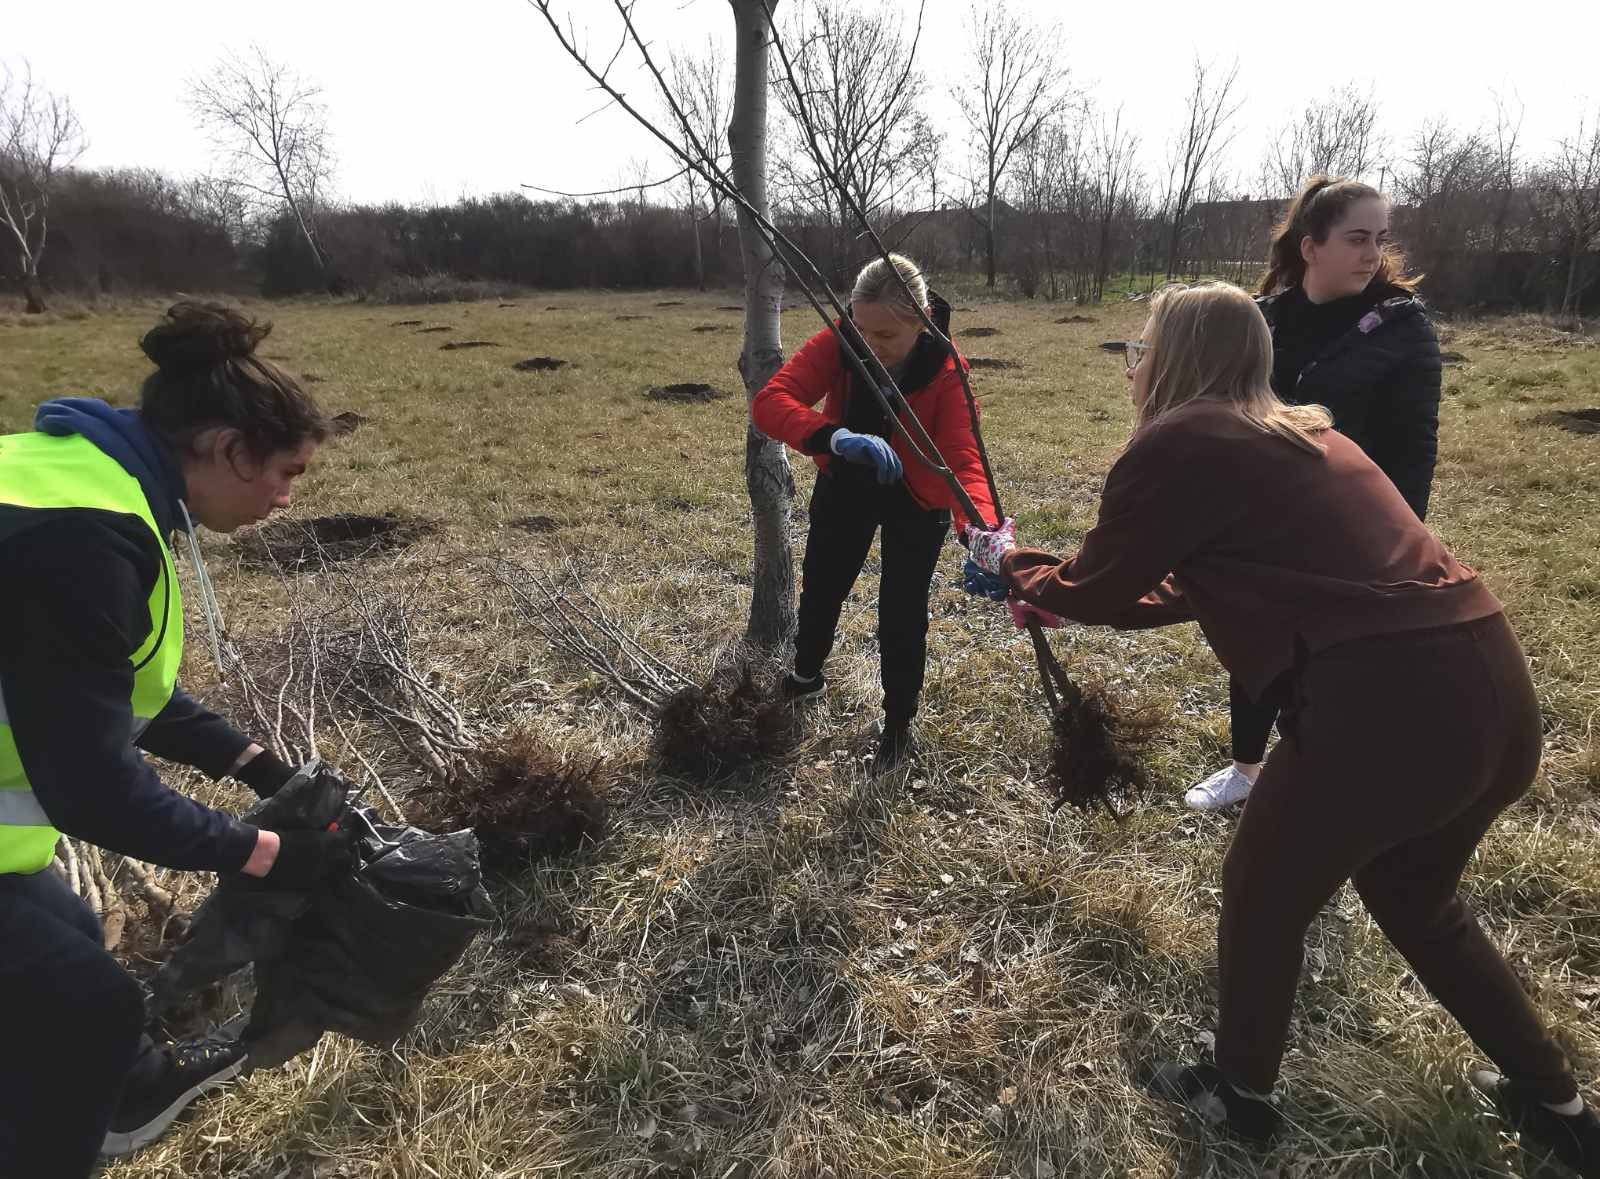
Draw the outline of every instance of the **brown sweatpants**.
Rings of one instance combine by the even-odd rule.
[[[1366,908],[1421,981],[1501,1070],[1543,1101],[1564,1102],[1577,1093],[1568,1063],[1541,1023],[1513,973],[1456,892],[1476,845],[1502,810],[1528,790],[1541,756],[1541,716],[1522,650],[1503,613],[1475,622],[1350,642],[1318,653],[1304,663],[1283,720],[1289,736],[1274,748],[1247,802],[1224,865],[1219,947],[1221,1008],[1215,1060],[1228,1080],[1260,1093],[1269,1092],[1278,1076],[1302,959],[1304,934],[1315,916],[1346,880],[1353,880]]]

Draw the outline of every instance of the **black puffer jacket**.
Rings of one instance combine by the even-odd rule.
[[[1372,309],[1321,353],[1302,366],[1292,388],[1278,389],[1280,396],[1294,404],[1321,403],[1332,413],[1336,428],[1357,443],[1390,478],[1419,518],[1425,519],[1437,456],[1438,420],[1442,371],[1438,341],[1421,299],[1397,286],[1371,291],[1378,298]],[[1257,299],[1269,325],[1273,325],[1278,304],[1299,292],[1286,292]]]

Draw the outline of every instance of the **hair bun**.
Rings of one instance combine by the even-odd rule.
[[[146,333],[140,342],[141,350],[164,372],[188,372],[251,356],[259,343],[270,331],[272,326],[259,324],[236,309],[216,302],[185,301],[173,305],[160,323]]]

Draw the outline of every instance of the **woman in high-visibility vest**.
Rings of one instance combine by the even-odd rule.
[[[82,397],[49,401],[38,407],[34,431],[0,438],[0,824],[0,1172],[36,1179],[87,1176],[99,1153],[124,1154],[156,1138],[195,1097],[235,1076],[246,1062],[242,1045],[219,1037],[158,1047],[145,1035],[142,990],[104,949],[98,918],[50,866],[61,833],[169,869],[248,874],[268,886],[305,887],[337,869],[351,854],[346,835],[259,830],[167,788],[142,752],[191,765],[213,778],[233,776],[265,797],[284,784],[293,770],[175,687],[182,652],[183,616],[171,538],[200,524],[222,533],[259,521],[284,505],[328,430],[323,414],[292,377],[254,353],[268,329],[219,304],[179,303],[140,342],[157,369],[145,380],[137,411]]]

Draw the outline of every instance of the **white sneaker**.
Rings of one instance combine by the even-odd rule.
[[[1189,808],[1204,812],[1220,811],[1244,803],[1254,783],[1231,764],[1185,792],[1184,801]]]

